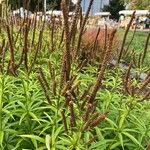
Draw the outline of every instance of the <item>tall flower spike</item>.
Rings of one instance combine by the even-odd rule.
[[[90,11],[94,0],[90,0],[89,5],[87,11],[85,15],[85,17],[81,25],[80,31],[79,34],[77,47],[75,57],[75,59],[78,54],[81,44],[82,37],[84,30],[85,25],[89,16]]]
[[[148,77],[147,78],[147,79],[143,81],[143,85],[142,83],[141,86],[139,88],[139,92],[142,92],[146,86],[150,83],[150,76]]]
[[[131,61],[127,71],[125,75],[124,81],[124,85],[126,92],[130,93],[129,89],[128,88],[129,80],[130,76],[130,72],[132,65],[132,61]]]
[[[147,38],[144,49],[142,57],[142,62],[141,62],[143,65],[144,61],[145,57],[146,57],[148,45],[150,37],[150,30],[149,33],[147,37]]]
[[[75,127],[76,123],[75,118],[75,114],[74,110],[73,103],[72,101],[69,102],[70,114],[70,124],[71,128]]]
[[[10,63],[9,70],[13,75],[17,74],[15,72],[15,64],[14,51],[13,43],[10,31],[9,25],[7,23],[6,25],[7,33],[9,42],[10,50],[10,56],[11,54]]]
[[[56,93],[57,83],[55,79],[53,82],[52,80],[52,87],[53,95],[56,96]]]
[[[136,11],[134,11],[131,18],[126,30],[124,36],[123,40],[120,51],[118,58],[118,62],[119,64],[122,57],[122,55],[124,51],[124,46],[126,41],[127,35],[131,26],[132,23],[135,16]]]
[[[62,119],[64,124],[65,132],[68,133],[68,130],[66,118],[64,111],[65,110],[61,110]]]
[[[47,90],[44,83],[43,82],[42,78],[39,74],[37,77],[42,88],[44,92],[46,98],[49,104],[51,104],[51,102],[48,91]]]
[[[63,63],[62,64],[62,68],[61,70],[65,70],[65,76],[64,76],[62,71],[61,71],[62,75],[60,76],[64,77],[62,76],[66,77],[62,80],[68,81],[70,77],[71,64],[70,49],[70,34],[69,25],[69,21],[68,14],[69,12],[67,4],[67,0],[62,0],[61,5],[63,16],[63,21],[65,36],[65,52],[64,50],[62,58]]]
[[[116,31],[117,30],[113,30],[110,36],[110,37],[109,45],[105,53],[104,59],[103,59],[101,67],[98,75],[97,80],[93,88],[89,102],[92,103],[93,103],[94,99],[95,101],[96,94],[99,88],[101,87],[104,74],[105,70],[107,66],[108,60],[109,62],[109,57],[111,56],[112,46],[113,39],[115,35]]]
[[[77,23],[80,10],[81,1],[83,0],[78,0],[76,5],[75,14],[72,22],[70,34],[70,40],[74,38],[72,37],[75,36],[76,27]]]
[[[104,114],[99,115],[97,118],[96,118],[90,123],[90,127],[95,127],[96,126],[103,121],[106,117],[106,115]]]
[[[90,90],[93,85],[94,84],[90,84],[87,88],[87,90],[86,88],[80,98],[80,100],[83,100],[88,94]]]
[[[41,68],[39,68],[39,73],[48,91],[50,89],[47,79],[46,79],[44,74]]]

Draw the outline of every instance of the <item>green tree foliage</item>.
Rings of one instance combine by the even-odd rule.
[[[61,6],[60,7],[61,3],[61,0],[47,0],[47,4],[49,7],[48,6],[49,9],[55,7],[53,8],[59,10]]]
[[[128,3],[129,9],[150,9],[150,0],[123,0],[127,5]]]
[[[9,4],[10,4],[12,9],[16,9],[23,6],[26,8],[28,3],[29,3],[29,10],[34,11],[37,9],[39,11],[43,10],[43,6],[44,0],[29,0],[31,1],[27,0],[9,0]],[[47,10],[49,10],[53,8],[56,10],[60,10],[61,8],[61,0],[46,0],[47,6]],[[70,3],[70,10],[73,10],[74,9],[74,5],[71,1]]]
[[[31,1],[25,0],[9,0],[9,4],[10,4],[12,9],[16,9],[24,6],[25,8],[29,7],[29,9],[29,10],[34,11],[35,10],[37,5],[39,5],[40,6],[42,1],[40,0],[29,0]],[[29,6],[28,5],[29,3]]]
[[[119,0],[110,0],[110,1],[109,5],[104,7],[103,11],[107,11],[111,13],[111,14],[110,18],[113,19],[119,20],[117,19],[119,19],[119,13],[118,13],[120,10],[124,10],[124,8],[125,10],[124,3]]]
[[[9,4],[11,5],[12,9],[16,9],[23,6],[26,7],[27,7],[28,2],[29,4],[29,10],[34,11],[35,11],[37,7],[39,9],[37,10],[42,10],[43,8],[43,3],[44,1],[42,0],[29,0],[31,1],[27,0],[9,0]],[[53,9],[58,9],[56,10],[60,9],[60,6],[61,0],[48,0],[46,1],[47,3],[47,9],[49,9],[53,7],[55,8]]]
[[[131,0],[130,4],[131,2],[131,8],[134,9],[150,9],[150,1],[148,0],[135,0],[132,2]]]

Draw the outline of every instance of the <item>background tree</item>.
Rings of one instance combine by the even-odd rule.
[[[118,20],[119,18],[119,11],[124,10],[125,9],[124,2],[123,2],[119,0],[110,0],[110,1],[109,5],[105,6],[104,7],[103,11],[107,11],[111,13],[111,14],[110,18],[113,19]]]
[[[35,11],[37,7],[38,11],[44,10],[43,9],[44,0],[29,0],[31,1],[27,0],[9,0],[9,4],[10,4],[12,9],[16,9],[21,7],[25,7],[26,8],[28,2],[29,4],[29,10],[33,12],[34,11]],[[60,10],[61,8],[61,0],[46,0],[47,6],[47,10],[49,10],[53,8],[56,10]],[[70,1],[70,10],[73,10],[74,8],[74,3],[73,5],[72,1]]]
[[[53,8],[57,10],[60,10],[61,6],[61,0],[47,0],[47,4],[48,4],[50,9]]]
[[[123,2],[127,4],[128,5],[128,9],[134,9],[132,10],[137,9],[146,9],[150,10],[150,0],[120,0]]]
[[[27,9],[28,6],[29,8],[29,10],[34,11],[38,5],[41,9],[42,5],[42,0],[10,0],[8,1],[11,6],[12,9],[17,9],[21,7],[25,7]]]

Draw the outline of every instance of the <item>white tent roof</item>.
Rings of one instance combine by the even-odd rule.
[[[49,10],[51,11],[47,11],[46,14],[49,15],[54,14],[52,15],[61,16],[62,15],[62,11],[53,10],[55,11]]]
[[[94,16],[107,16],[111,15],[110,12],[99,12],[94,14],[96,15]]]
[[[123,10],[119,12],[119,14],[130,15],[132,15],[134,11],[136,11],[136,13],[134,14],[139,15],[146,15],[150,14],[150,11],[149,10]]]
[[[62,11],[53,10],[55,11],[49,10],[51,11],[47,11],[46,14],[49,15],[53,14],[53,15],[57,16],[61,16],[62,15]],[[75,12],[69,12],[69,16],[75,15]],[[83,14],[84,14],[84,13],[83,12]]]

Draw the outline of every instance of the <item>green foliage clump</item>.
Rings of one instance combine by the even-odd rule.
[[[143,150],[149,148],[150,130],[150,109],[150,97],[149,86],[150,78],[149,67],[146,62],[150,34],[149,33],[140,57],[136,55],[136,51],[132,51],[124,39],[124,45],[120,59],[121,63],[115,64],[111,63],[119,56],[113,57],[112,52],[118,52],[118,49],[114,50],[112,46],[116,31],[114,28],[108,35],[106,27],[105,30],[104,45],[100,50],[99,44],[97,40],[100,29],[93,43],[88,46],[83,42],[82,37],[88,14],[83,19],[79,14],[79,5],[75,16],[72,22],[70,22],[67,12],[69,8],[63,2],[62,6],[64,19],[63,26],[61,20],[52,16],[51,21],[52,22],[26,18],[23,19],[19,18],[7,20],[2,22],[0,45],[0,139],[0,149],[5,150],[35,149],[38,150],[91,150]],[[91,52],[88,60],[84,57],[80,57],[86,49]],[[143,69],[148,75],[143,79],[139,78]],[[78,22],[81,18],[81,26],[77,27]],[[120,64],[128,59],[129,63]],[[103,57],[98,55],[103,52]],[[131,61],[133,57],[135,61]],[[127,35],[127,31],[124,33]]]

